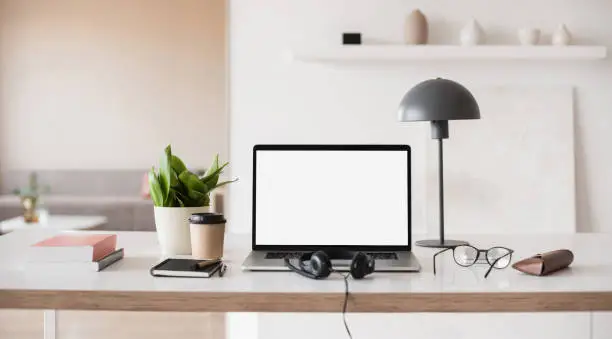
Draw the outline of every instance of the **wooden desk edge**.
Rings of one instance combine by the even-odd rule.
[[[344,295],[340,293],[260,293],[170,292],[106,291],[21,290],[0,290],[0,309],[61,309],[86,310],[151,311],[201,312],[341,312]],[[563,311],[612,311],[612,291],[600,292],[535,292],[481,293],[359,293],[351,294],[349,298],[348,312],[369,312],[392,313],[423,312],[540,312]]]

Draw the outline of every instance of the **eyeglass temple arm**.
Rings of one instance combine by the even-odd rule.
[[[490,266],[484,277],[487,278],[490,273],[499,260],[500,260],[505,257],[510,255],[515,251],[511,250],[509,252],[502,256],[496,259]]]
[[[455,250],[454,249],[453,247],[448,247],[450,248],[446,248],[434,254],[433,259],[433,272],[435,276],[436,274],[436,264],[435,266],[436,260],[436,256],[449,250],[451,249]]]

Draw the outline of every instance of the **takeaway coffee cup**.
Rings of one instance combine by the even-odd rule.
[[[224,238],[225,226],[226,220],[222,214],[208,213],[196,213],[191,215],[190,220],[190,232],[192,252],[193,258],[200,259],[217,259],[223,257]]]

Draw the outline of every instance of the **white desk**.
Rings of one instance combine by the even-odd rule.
[[[84,216],[62,215],[49,215],[47,222],[31,223],[26,223],[22,216],[17,217],[5,220],[0,222],[0,234],[22,229],[35,230],[41,229],[60,230],[86,230],[95,228],[103,225],[107,223],[107,218],[103,216]]]
[[[159,259],[155,233],[118,232],[118,245],[125,248],[125,259],[99,273],[89,272],[73,274],[27,271],[23,270],[23,250],[30,244],[54,234],[51,230],[33,232],[14,232],[0,238],[0,308],[179,311],[250,312],[337,312],[343,300],[344,287],[339,276],[319,281],[309,280],[295,274],[241,271],[240,264],[250,249],[250,237],[238,236],[228,238],[226,257],[230,267],[225,277],[208,279],[155,278],[150,276],[148,271]],[[561,236],[465,236],[476,245],[484,248],[495,245],[503,245],[515,249],[513,261],[546,250],[568,248],[574,251],[576,258],[572,268],[548,277],[535,277],[522,274],[510,268],[492,272],[488,279],[483,278],[485,267],[463,268],[456,265],[448,253],[440,257],[437,277],[432,274],[432,249],[414,248],[423,268],[421,273],[379,273],[361,281],[350,281],[351,295],[348,312],[522,312],[545,311],[612,311],[612,255],[607,255],[612,247],[612,236],[596,234],[579,234]]]

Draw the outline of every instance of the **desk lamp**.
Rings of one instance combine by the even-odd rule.
[[[479,107],[474,97],[465,87],[458,83],[447,79],[438,78],[421,82],[407,92],[400,103],[398,118],[400,122],[425,121],[431,121],[432,139],[438,139],[438,145],[439,215],[439,227],[440,235],[439,239],[416,241],[417,246],[441,248],[453,247],[468,243],[463,241],[445,239],[444,228],[444,194],[443,171],[443,139],[449,138],[448,120],[480,119],[480,112]]]

